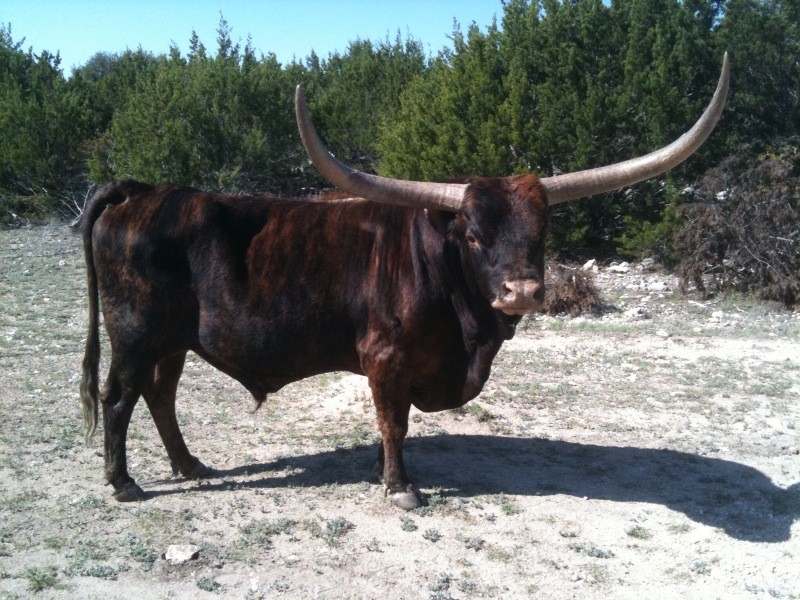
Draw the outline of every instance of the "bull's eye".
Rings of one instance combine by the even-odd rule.
[[[476,237],[471,233],[467,233],[466,235],[466,239],[470,245],[477,248],[481,246],[480,245]]]

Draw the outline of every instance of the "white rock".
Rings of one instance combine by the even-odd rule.
[[[623,274],[629,272],[630,266],[628,262],[623,262],[621,263],[613,263],[609,266],[607,270],[611,272]]]
[[[641,269],[652,269],[655,265],[655,260],[649,257],[644,259],[640,262],[639,267]]]
[[[586,271],[594,268],[596,264],[596,259],[592,259],[588,261],[582,266],[582,270]]]
[[[648,319],[649,316],[643,307],[637,307],[626,310],[624,313],[625,317],[633,319],[637,319],[641,320]]]
[[[196,545],[186,544],[178,544],[169,546],[163,556],[169,563],[174,565],[181,564],[197,559],[199,557],[200,547]]]

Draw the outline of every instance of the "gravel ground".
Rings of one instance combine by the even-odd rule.
[[[366,380],[346,373],[328,374],[285,387],[257,411],[244,389],[191,355],[179,391],[179,419],[191,450],[218,473],[202,482],[174,479],[144,402],[137,407],[129,435],[130,471],[151,498],[136,505],[115,503],[103,481],[101,447],[83,445],[77,388],[86,324],[86,295],[79,239],[61,225],[0,231],[0,598],[254,598],[800,598],[800,314],[739,299],[702,300],[680,295],[671,276],[636,265],[600,265],[594,275],[608,306],[597,315],[559,318],[538,316],[526,321],[496,359],[493,374],[480,397],[462,409],[429,415],[413,412],[406,457],[429,505],[406,514],[389,505],[372,471],[377,433]],[[172,545],[193,545],[188,558],[167,560]]]

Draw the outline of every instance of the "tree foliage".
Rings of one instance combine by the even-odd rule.
[[[295,64],[296,83],[302,82],[309,97],[310,106],[317,118],[317,125],[329,145],[335,149],[340,158],[363,169],[372,170],[377,157],[375,145],[381,118],[392,119],[397,111],[401,94],[411,81],[425,72],[427,60],[422,45],[409,37],[404,41],[398,35],[392,43],[388,40],[377,43],[367,40],[357,40],[351,43],[345,55],[334,53],[322,61],[314,54],[307,60],[305,69]]]
[[[59,68],[60,58],[45,51],[36,56],[31,49],[23,51],[23,41],[13,42],[10,26],[0,26],[0,190],[23,193],[40,193],[57,185],[63,176],[72,172],[77,162],[73,149],[81,134],[78,127],[80,109],[73,96],[67,93],[65,83]]]
[[[232,42],[227,24],[223,21],[218,32],[218,52],[211,57],[194,36],[189,56],[183,58],[175,47],[169,55],[159,57],[135,79],[135,84],[123,104],[114,111],[106,138],[96,147],[91,163],[91,179],[133,178],[151,182],[172,181],[210,189],[252,191],[271,186],[279,187],[284,173],[291,171],[295,144],[289,90],[280,66],[272,55],[258,59],[249,43],[243,48]]]
[[[250,42],[236,41],[227,22],[221,18],[213,50],[193,34],[186,56],[175,49],[157,57],[141,49],[117,55],[98,53],[65,79],[56,54],[34,52],[12,38],[10,25],[0,27],[0,198],[14,197],[14,207],[44,196],[86,191],[87,182],[130,177],[153,182],[174,181],[214,190],[296,193],[325,185],[308,162],[296,135],[292,106],[294,85],[303,83],[318,128],[333,152],[353,167],[390,176],[440,180],[468,174],[497,175],[526,172],[548,175],[612,163],[645,153],[672,141],[694,122],[711,96],[724,50],[731,54],[732,86],[722,123],[694,157],[665,176],[594,198],[558,205],[552,218],[553,241],[560,248],[655,253],[669,258],[681,207],[690,197],[683,193],[710,168],[748,148],[749,157],[800,139],[800,8],[791,0],[508,0],[499,6],[500,20],[486,28],[454,26],[452,45],[429,57],[416,39],[355,40],[344,52],[280,64],[272,53],[258,54]]]

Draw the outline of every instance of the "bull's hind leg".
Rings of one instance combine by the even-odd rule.
[[[144,397],[166,450],[173,470],[174,475],[180,474],[187,478],[198,478],[211,475],[212,471],[189,452],[178,424],[175,410],[177,386],[183,370],[186,354],[182,352],[161,361],[156,367],[152,381],[144,390]]]
[[[121,502],[144,500],[146,495],[129,475],[127,469],[126,446],[127,431],[133,411],[143,388],[150,375],[146,370],[125,368],[113,359],[101,398],[104,423],[104,440],[105,474],[107,481],[114,487],[114,498]]]

